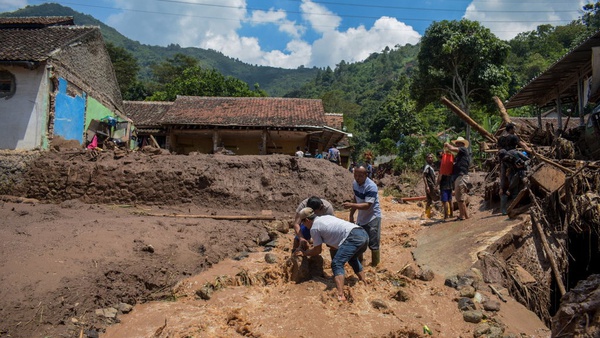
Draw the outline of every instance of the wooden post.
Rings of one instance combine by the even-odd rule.
[[[459,108],[446,98],[442,96],[441,102],[445,105],[464,121],[473,128],[477,131],[485,138],[496,145],[497,142],[496,138],[472,119]]]
[[[558,266],[552,255],[552,251],[547,241],[547,239],[541,226],[532,213],[531,219],[541,239],[544,251],[550,262],[552,270],[560,292],[562,297],[566,292],[565,286],[564,286],[561,275],[559,271]],[[528,187],[527,189],[533,202],[536,206],[538,210],[542,210],[537,201],[532,191]]]
[[[496,96],[494,96],[493,99],[496,103],[500,111],[500,115],[502,119],[506,124],[511,122],[510,118],[501,100]]]

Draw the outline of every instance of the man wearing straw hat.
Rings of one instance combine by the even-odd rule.
[[[453,170],[452,174],[455,178],[454,187],[454,193],[459,209],[459,215],[456,220],[458,221],[468,219],[469,217],[466,202],[469,180],[469,168],[471,160],[471,157],[468,150],[469,144],[468,140],[467,140],[462,137],[459,137],[455,140],[451,141],[452,144],[445,142],[444,148],[456,154],[454,161]]]

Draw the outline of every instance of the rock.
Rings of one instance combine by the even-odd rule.
[[[410,265],[409,265],[405,267],[401,272],[402,275],[411,279],[416,279],[417,275],[417,274],[414,268]]]
[[[204,286],[200,289],[196,290],[196,295],[200,298],[204,300],[209,300],[214,290],[210,287],[206,286]]]
[[[95,312],[96,315],[107,318],[116,318],[118,311],[117,309],[110,307],[109,308],[99,309],[98,308]]]
[[[471,287],[473,284],[474,280],[472,277],[464,275],[458,277],[457,287],[455,287],[459,290],[467,286]]]
[[[490,333],[491,326],[487,323],[479,323],[475,328],[473,333],[473,337],[476,338],[483,337]]]
[[[272,248],[276,247],[276,241],[271,241],[267,243],[263,246]]]
[[[503,338],[504,329],[500,327],[496,326],[492,326],[488,335],[487,334],[487,338]]]
[[[153,246],[149,244],[142,248],[142,251],[148,252],[150,253],[154,253],[155,251],[154,247]]]
[[[290,229],[289,223],[284,221],[275,221],[274,224],[274,228],[278,231],[284,234],[287,234],[289,231],[289,227]]]
[[[424,267],[420,272],[419,276],[417,277],[421,280],[426,281],[430,281],[434,279],[434,275],[433,271],[429,268],[428,267]]]
[[[309,263],[308,259],[306,257],[292,256],[286,261],[286,267],[289,272],[290,280],[297,283],[308,280],[311,277]]]
[[[449,277],[445,279],[444,285],[445,285],[452,288],[457,288],[458,284],[458,277],[456,276],[451,276],[453,277]]]
[[[481,294],[482,293],[476,292],[473,298],[473,301],[477,303],[481,303],[487,299]]]
[[[463,312],[463,317],[464,321],[472,323],[480,323],[483,318],[483,314],[482,311],[478,310],[469,310],[471,311],[467,311]]]
[[[476,310],[476,307],[473,301],[469,298],[463,297],[458,300],[458,306],[459,310],[463,311]]]
[[[242,252],[233,257],[234,260],[240,261],[248,257],[249,255],[249,253],[247,252]]]
[[[374,306],[372,307],[379,310],[384,309],[382,310],[388,309],[388,305],[382,300],[379,299],[375,299],[371,301],[371,305]]]
[[[536,283],[536,279],[527,271],[522,267],[520,265],[516,264],[515,271],[516,274],[518,279],[524,284],[532,283]]]
[[[133,307],[132,305],[125,303],[119,303],[118,308],[118,310],[122,313],[128,313],[132,311]]]
[[[486,301],[482,303],[484,310],[496,312],[500,310],[500,304],[498,301],[492,300],[486,300]]]
[[[397,301],[404,302],[405,302],[409,300],[409,297],[407,293],[403,290],[400,290],[396,292],[396,294],[391,297]]]
[[[567,337],[600,337],[600,274],[595,274],[590,276],[585,280],[579,281],[576,286],[569,291],[562,297],[559,309],[552,319],[552,337],[564,336]]]
[[[465,286],[459,289],[460,295],[461,297],[465,297],[472,298],[475,296],[475,289],[471,286]]]
[[[278,259],[276,255],[272,253],[268,253],[266,254],[265,255],[265,261],[270,264],[272,264],[277,263]]]

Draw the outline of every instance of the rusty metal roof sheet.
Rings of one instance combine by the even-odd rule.
[[[161,126],[161,120],[165,114],[173,104],[173,102],[143,101],[123,101],[123,105],[126,116],[130,118],[138,128],[145,127],[147,128]]]
[[[505,106],[507,108],[514,108],[529,105],[545,106],[560,96],[565,102],[572,101],[577,95],[577,82],[579,77],[586,77],[591,75],[592,71],[591,67],[592,47],[600,46],[600,30],[557,61],[545,71],[533,79],[509,99]]]
[[[321,128],[324,124],[324,109],[321,100],[313,99],[256,97],[210,97],[178,96],[173,105],[163,117],[162,122],[168,124],[192,125],[229,126],[267,127],[316,127]]]

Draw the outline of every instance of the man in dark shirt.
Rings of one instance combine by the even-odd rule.
[[[455,178],[454,185],[454,193],[459,209],[459,215],[457,220],[469,219],[466,203],[466,199],[468,191],[469,179],[469,170],[471,159],[468,148],[469,144],[468,140],[467,140],[462,137],[459,137],[455,140],[451,141],[452,144],[446,142],[443,148],[456,154],[454,161],[453,170],[452,174]]]
[[[507,213],[506,208],[509,200],[513,200],[524,186],[524,180],[529,162],[529,158],[521,152],[515,149],[511,150],[500,149],[498,153],[498,158],[500,162],[500,184],[499,193],[501,200],[501,209],[503,216]]]

